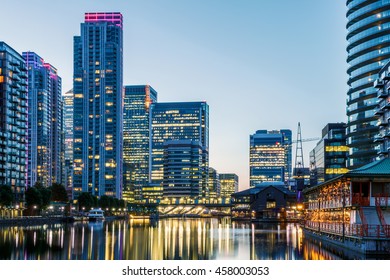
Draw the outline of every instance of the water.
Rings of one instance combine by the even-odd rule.
[[[0,227],[0,259],[25,260],[31,259],[36,260],[54,259],[63,260],[161,260],[203,260],[210,259],[214,260],[227,259],[250,260],[263,260],[340,259],[341,257],[304,238],[302,230],[297,224],[259,224],[247,222],[238,222],[232,221],[228,218],[213,219],[164,219],[153,223],[141,220],[135,221],[76,222],[78,223],[22,227]]]

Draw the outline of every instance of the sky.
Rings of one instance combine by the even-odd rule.
[[[121,12],[124,18],[124,85],[148,84],[158,91],[158,102],[181,101],[207,101],[210,108],[210,145],[209,149],[210,165],[220,173],[236,173],[239,177],[240,190],[249,188],[249,136],[260,129],[274,130],[292,129],[294,141],[297,136],[297,125],[301,122],[302,138],[321,137],[322,128],[329,122],[346,122],[347,70],[345,1],[333,0],[166,0],[18,0],[8,1],[2,0],[2,27],[0,31],[0,40],[5,42],[19,52],[34,51],[57,69],[62,79],[63,93],[72,88],[73,66],[73,36],[80,34],[80,23],[84,21],[84,12]],[[303,142],[304,163],[307,168],[309,164],[309,152],[315,147],[316,141]],[[293,145],[293,158],[297,148]]]

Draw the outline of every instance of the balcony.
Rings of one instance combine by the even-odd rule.
[[[379,91],[378,89],[378,93],[377,97],[380,98],[387,98],[389,95],[387,90],[385,89],[380,89]]]
[[[390,79],[390,72],[386,71],[383,73],[382,79],[385,81],[389,81]]]
[[[379,116],[384,114],[384,112],[383,108],[380,108],[376,110],[374,114],[374,115]]]
[[[382,127],[388,126],[388,123],[382,120],[379,120],[377,124],[377,126]]]
[[[378,79],[374,81],[374,88],[382,88],[384,85],[384,81],[380,79]]]
[[[380,143],[384,141],[384,137],[383,136],[379,134],[380,135],[375,135],[374,138],[374,143]]]

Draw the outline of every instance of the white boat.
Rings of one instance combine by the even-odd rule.
[[[88,214],[88,220],[91,221],[100,221],[104,220],[104,211],[100,209],[91,209]]]

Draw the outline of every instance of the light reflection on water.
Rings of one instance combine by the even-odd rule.
[[[188,259],[192,260],[215,259],[228,259],[251,260],[263,259],[284,260],[307,259],[338,259],[337,255],[325,250],[319,246],[304,239],[301,228],[295,224],[258,224],[247,222],[234,222],[226,218],[214,219],[166,219],[155,222],[141,220],[119,221],[90,223],[86,222],[80,223],[22,227],[6,227],[0,228],[0,259],[30,259],[99,260],[112,260],[121,259],[135,260],[150,259],[155,260]]]

